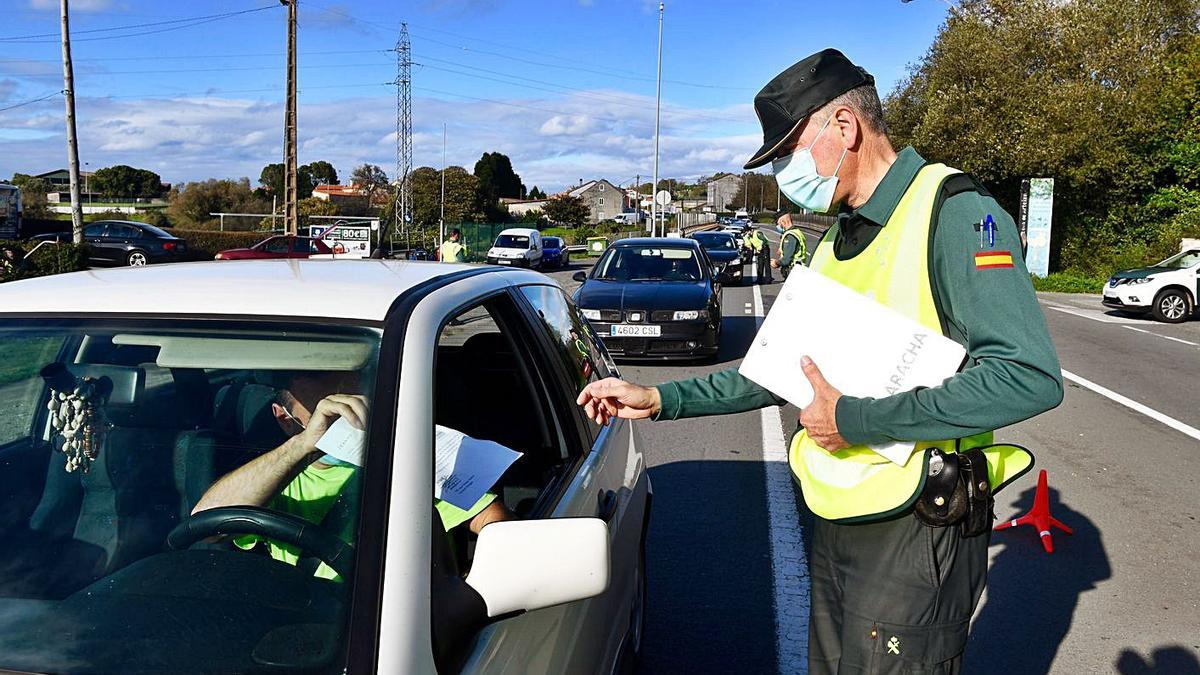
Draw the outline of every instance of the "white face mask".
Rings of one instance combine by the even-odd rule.
[[[833,199],[838,180],[837,174],[848,150],[844,150],[839,160],[833,176],[825,177],[819,175],[811,150],[832,120],[832,115],[825,123],[810,146],[796,151],[789,155],[773,161],[772,166],[780,191],[791,201],[801,207],[817,213],[827,213],[833,205]]]

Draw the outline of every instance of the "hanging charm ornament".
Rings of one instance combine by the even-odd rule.
[[[80,469],[83,473],[88,473],[99,452],[109,425],[104,410],[107,396],[106,387],[96,378],[84,377],[77,380],[72,388],[55,389],[55,384],[63,385],[61,378],[51,385],[51,395],[47,405],[52,429],[62,440],[61,449],[66,455],[65,470],[70,473]]]

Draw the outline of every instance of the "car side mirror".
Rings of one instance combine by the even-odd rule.
[[[583,271],[579,271],[572,275],[573,280],[581,283],[586,281],[587,277],[587,273]]]
[[[479,534],[471,570],[465,581],[484,601],[489,619],[517,612],[531,611],[597,596],[608,589],[611,563],[608,527],[605,522],[597,518],[561,518],[555,519],[495,522],[484,527]]]

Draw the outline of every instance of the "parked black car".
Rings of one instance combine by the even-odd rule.
[[[153,225],[132,221],[115,221],[97,221],[84,226],[84,239],[90,249],[89,263],[141,266],[154,263],[171,262],[178,260],[187,250],[187,242]],[[71,232],[36,235],[34,240],[44,240],[70,242]]]
[[[711,261],[716,273],[724,273],[728,275],[730,283],[741,283],[743,276],[742,248],[731,233],[720,231],[704,231],[693,233],[690,237],[700,243]]]
[[[589,273],[579,272],[573,278],[584,283],[575,293],[575,301],[614,357],[630,359],[657,359],[711,357],[718,353],[721,333],[721,284],[728,278],[714,273],[699,242],[682,238],[634,238],[617,241],[610,246]]]

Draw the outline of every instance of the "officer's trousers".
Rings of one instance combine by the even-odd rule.
[[[960,674],[970,620],[986,582],[989,533],[963,539],[957,527],[932,528],[922,523],[911,512],[890,521],[842,526],[816,517],[810,566],[812,599],[809,633],[809,675],[893,674],[952,675]]]

